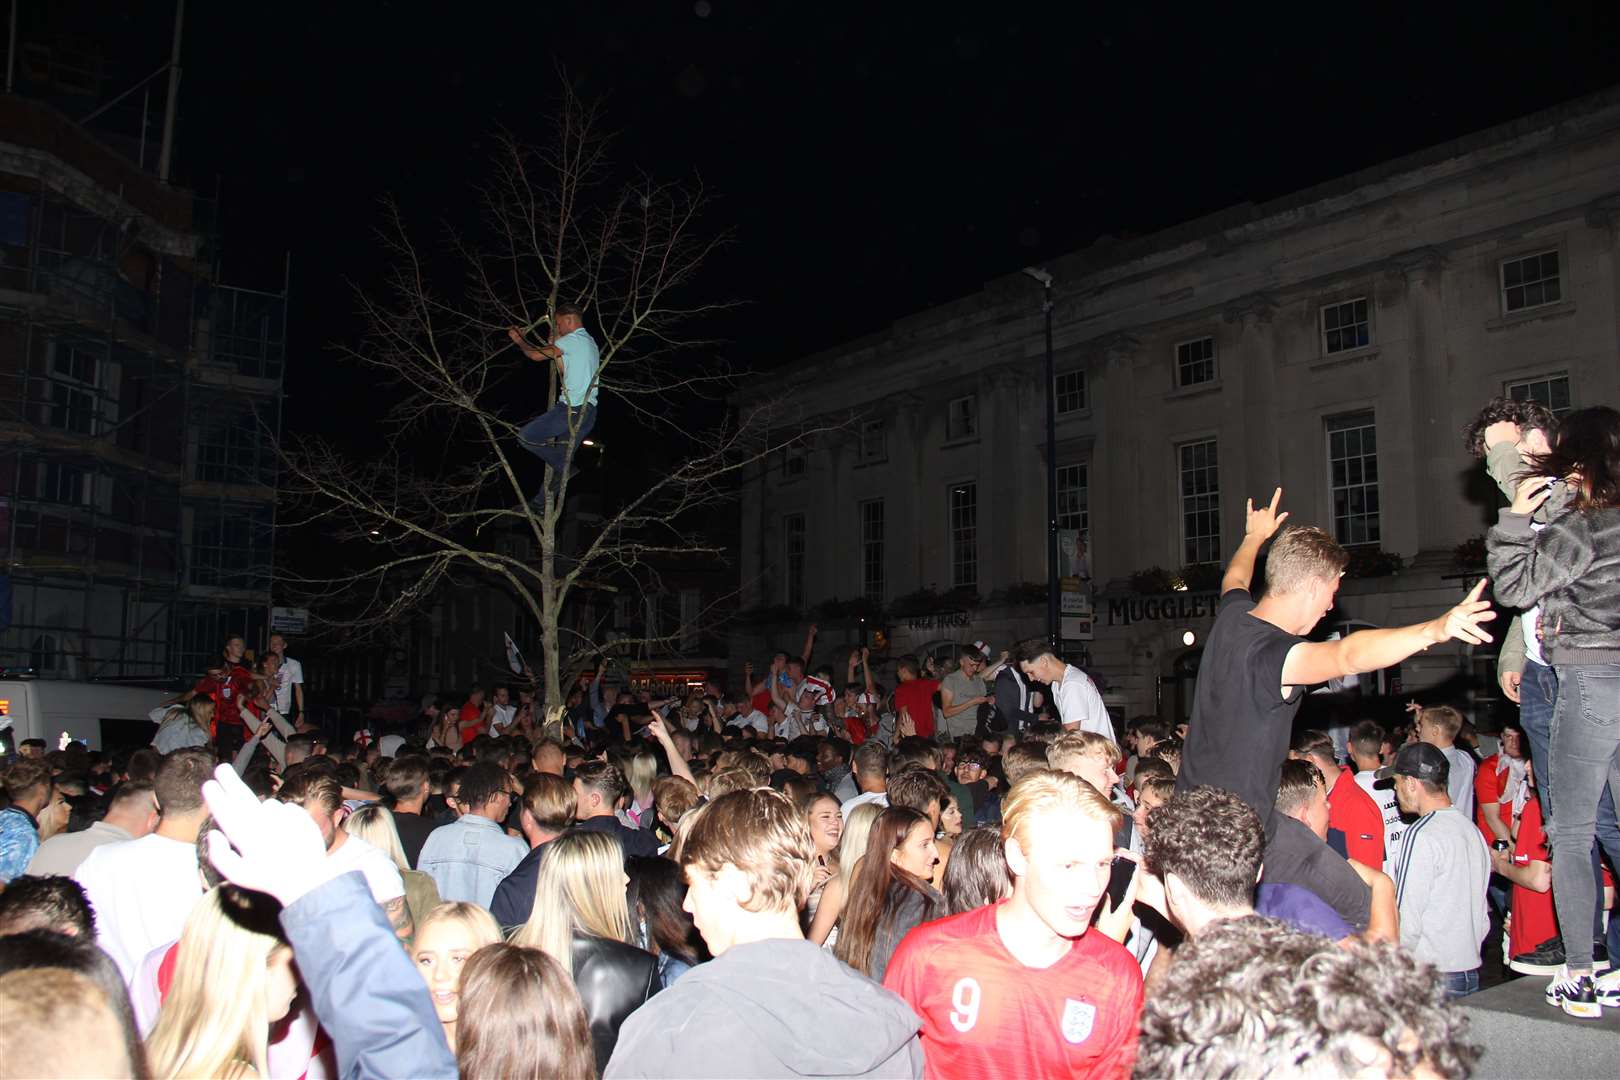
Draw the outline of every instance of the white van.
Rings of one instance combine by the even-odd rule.
[[[60,680],[29,678],[0,678],[0,718],[11,720],[11,727],[0,732],[0,756],[14,752],[23,739],[44,739],[48,751],[59,748],[63,734],[83,742],[91,749],[129,749],[149,744],[156,727],[147,716],[157,705],[174,696],[173,690]]]

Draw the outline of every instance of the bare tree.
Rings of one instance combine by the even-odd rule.
[[[665,183],[642,176],[622,186],[613,180],[600,113],[564,86],[550,144],[535,148],[501,137],[476,228],[452,232],[447,243],[459,270],[449,288],[433,274],[443,261],[427,258],[410,236],[398,207],[389,203],[384,240],[396,262],[384,297],[359,296],[369,330],[362,343],[340,350],[398,396],[373,454],[355,458],[317,439],[298,441],[284,452],[291,525],[315,524],[336,541],[363,541],[364,565],[303,579],[312,592],[347,601],[346,632],[386,626],[412,614],[438,589],[466,572],[500,583],[538,623],[542,649],[540,683],[554,723],[571,676],[586,667],[601,642],[564,626],[562,615],[574,591],[606,582],[641,580],[664,559],[723,555],[723,547],[690,526],[728,497],[740,476],[804,431],[774,431],[768,402],[697,433],[673,430],[671,405],[684,398],[722,396],[732,378],[688,333],[695,321],[708,321],[729,304],[702,299],[694,281],[704,261],[726,237],[699,224],[706,198],[699,183]],[[545,328],[562,302],[578,303],[601,352],[596,387],[604,410],[627,410],[649,434],[685,451],[639,491],[624,492],[616,508],[566,549],[559,544],[572,458],[534,504],[519,477],[529,458],[516,436],[522,421],[539,407],[518,413],[509,401],[513,377],[528,361],[507,337],[508,327]],[[577,444],[577,425],[564,445]]]

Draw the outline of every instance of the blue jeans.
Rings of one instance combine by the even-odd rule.
[[[1449,1001],[1475,993],[1480,989],[1480,968],[1465,971],[1443,972],[1441,978]]]
[[[1520,684],[1520,724],[1527,740],[1535,776],[1535,782],[1545,821],[1551,821],[1554,812],[1548,752],[1553,713],[1558,691],[1557,675],[1552,667],[1527,659]]]
[[[1599,808],[1605,786],[1613,793],[1620,790],[1620,664],[1561,666],[1557,672],[1559,689],[1550,733],[1549,764],[1551,785],[1557,793],[1558,809],[1548,829],[1551,838],[1553,894],[1568,967],[1576,972],[1592,969],[1592,934],[1588,930],[1590,916],[1600,901],[1591,865]]]
[[[559,401],[552,408],[528,421],[519,432],[520,444],[548,466],[554,478],[560,477],[574,445],[587,436],[594,427],[597,406],[589,404],[576,408]],[[545,445],[548,440],[559,440],[551,445]],[[574,428],[570,439],[570,426]]]

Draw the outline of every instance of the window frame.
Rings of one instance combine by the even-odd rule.
[[[1089,532],[1089,475],[1090,459],[1060,463],[1057,468],[1057,528],[1062,529],[1077,529],[1083,536]],[[1079,470],[1081,481],[1075,488],[1079,493],[1078,506],[1072,513],[1075,519],[1074,523],[1065,523],[1067,515],[1064,508],[1065,486],[1065,473],[1070,470]]]
[[[1174,444],[1179,546],[1178,557],[1182,566],[1220,564],[1224,558],[1220,473],[1219,438],[1214,434],[1179,440]],[[1213,476],[1214,489],[1189,493],[1186,486],[1188,471],[1200,471]],[[1190,470],[1185,463],[1185,452],[1201,446],[1208,446],[1214,453],[1214,462],[1197,465]],[[1189,518],[1195,515],[1207,515],[1214,523],[1214,533],[1188,533]],[[1190,506],[1190,500],[1214,500],[1203,505]],[[1208,558],[1197,558],[1198,554],[1209,554]],[[1194,545],[1203,545],[1194,550]]]
[[[1572,381],[1568,370],[1565,370],[1521,378],[1503,380],[1503,393],[1505,397],[1514,398],[1513,389],[1517,387],[1529,387],[1543,383],[1549,385],[1549,396],[1552,383],[1561,380],[1565,383],[1566,395],[1568,402],[1562,409],[1555,408],[1548,402],[1542,402],[1560,419],[1576,407],[1572,386]],[[1527,400],[1537,400],[1532,397]]]
[[[1206,334],[1177,342],[1173,350],[1173,388],[1178,390],[1212,386],[1218,383],[1220,379],[1218,343],[1214,334]],[[1208,378],[1190,382],[1183,377],[1187,366],[1182,360],[1182,350],[1208,341],[1209,347],[1208,361],[1210,374]],[[1193,363],[1204,363],[1201,358]]]
[[[1091,407],[1088,371],[1081,367],[1067,369],[1054,374],[1052,391],[1055,413],[1060,417],[1083,415],[1090,412]],[[1064,396],[1059,386],[1059,381],[1071,377],[1078,378],[1078,388],[1075,395],[1079,402],[1068,408],[1063,408]]]
[[[805,603],[805,572],[807,545],[807,516],[804,512],[787,513],[782,516],[783,572],[783,602],[787,606],[802,610]],[[796,552],[794,543],[795,537],[798,542]]]
[[[947,535],[952,589],[968,588],[977,589],[979,582],[977,536],[977,483],[975,479],[955,482],[947,485],[946,496]],[[964,508],[958,504],[958,496],[967,493],[965,514],[968,519],[965,524],[958,520],[964,513]],[[964,568],[969,572],[964,575]]]
[[[868,419],[861,422],[857,438],[857,457],[860,464],[880,464],[888,461],[887,442],[888,424],[882,419]],[[877,435],[878,446],[875,452],[870,447],[869,437],[874,431]]]
[[[887,589],[886,558],[886,508],[884,498],[878,497],[858,501],[857,508],[861,550],[860,565],[860,595],[869,601],[881,605],[885,600]],[[875,508],[875,518],[868,512]],[[874,536],[873,529],[874,521],[876,527]]]
[[[1377,410],[1370,406],[1324,416],[1322,420],[1326,474],[1327,514],[1335,541],[1344,547],[1381,547],[1383,541],[1381,477],[1378,473]],[[1373,447],[1370,453],[1359,448],[1355,455],[1335,458],[1333,446],[1334,434],[1353,430],[1359,432],[1370,430],[1373,434]],[[1347,463],[1353,460],[1361,465],[1361,480],[1340,484],[1335,482],[1334,465],[1339,459]],[[1339,510],[1339,495],[1341,491],[1362,493],[1362,509],[1358,514],[1347,510],[1342,516]],[[1369,523],[1365,539],[1352,539],[1350,524],[1356,521]],[[1366,494],[1372,493],[1374,507],[1370,512],[1366,508]],[[1372,463],[1373,480],[1366,480],[1368,460]]]
[[[1500,316],[1515,317],[1567,302],[1568,298],[1564,283],[1566,262],[1561,244],[1554,244],[1548,247],[1497,258],[1497,286]],[[1543,285],[1549,280],[1556,281],[1559,294],[1557,298],[1513,308],[1508,303],[1508,286],[1506,282],[1506,270],[1509,264],[1525,262],[1532,259],[1541,259],[1548,255],[1554,256],[1556,273],[1553,278],[1538,278],[1533,282],[1521,282],[1511,288],[1525,289],[1530,285]]]
[[[948,401],[946,412],[945,439],[947,443],[965,442],[977,438],[980,432],[978,421],[977,394],[956,396]],[[966,431],[954,430],[953,425],[956,419],[956,406],[964,401],[970,403],[970,410],[968,414],[971,418],[970,429]]]
[[[1361,291],[1337,300],[1325,301],[1318,305],[1318,343],[1323,357],[1337,357],[1371,347],[1375,344],[1372,330],[1374,325],[1372,295],[1370,291]],[[1328,336],[1329,332],[1343,332],[1343,323],[1330,331],[1326,324],[1326,314],[1331,309],[1336,310],[1352,306],[1358,303],[1365,304],[1366,340],[1351,346],[1329,347]],[[1358,321],[1350,325],[1362,325]]]

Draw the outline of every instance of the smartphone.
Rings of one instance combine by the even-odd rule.
[[[1115,856],[1112,862],[1110,879],[1107,891],[1110,910],[1117,911],[1138,868],[1138,862],[1122,856]]]

